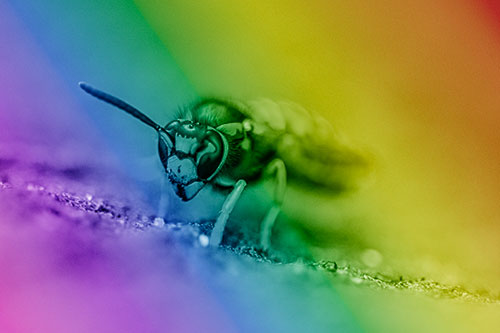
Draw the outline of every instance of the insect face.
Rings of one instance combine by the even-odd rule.
[[[229,145],[225,136],[217,129],[191,120],[181,119],[175,120],[162,127],[136,108],[125,102],[111,95],[97,89],[81,81],[80,87],[89,94],[97,98],[113,105],[126,112],[157,131],[159,138],[158,146],[160,158],[169,179],[174,186],[175,192],[182,200],[187,201],[193,198],[203,187],[207,183],[214,179],[226,162],[229,150]]]
[[[193,198],[203,187],[206,183],[211,181],[217,174],[223,166],[227,158],[228,150],[228,146],[227,139],[217,130],[209,126],[194,122],[190,120],[184,120],[181,119],[170,122],[159,134],[159,155],[168,177],[170,181],[174,186],[175,193],[183,200],[187,201]]]

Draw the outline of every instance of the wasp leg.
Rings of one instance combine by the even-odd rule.
[[[218,216],[213,229],[210,237],[209,244],[214,247],[218,247],[222,240],[224,230],[229,216],[241,195],[243,191],[246,186],[245,180],[241,179],[235,184],[233,189],[226,199],[224,203]]]
[[[266,167],[265,174],[269,175],[274,174],[275,178],[275,187],[273,195],[273,204],[261,223],[260,244],[264,250],[270,248],[272,229],[276,219],[280,211],[286,188],[287,175],[286,174],[286,168],[284,162],[280,159],[275,159]]]
[[[169,196],[167,192],[168,187],[168,183],[167,176],[165,175],[161,177],[160,192],[160,197],[158,203],[157,216],[163,218],[165,218],[168,209],[169,203]]]

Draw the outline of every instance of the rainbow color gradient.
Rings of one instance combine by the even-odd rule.
[[[0,2],[0,332],[460,332],[494,332],[500,328],[500,6],[497,0],[394,1],[284,1],[205,1],[157,0],[61,1],[8,0]],[[166,249],[160,230],[109,237],[88,227],[82,214],[52,216],[34,193],[24,197],[13,193],[10,183],[49,193],[73,189],[90,197],[108,196],[121,200],[137,199],[136,208],[151,214],[158,205],[160,168],[154,131],[82,92],[76,83],[83,80],[127,100],[161,124],[171,121],[179,107],[205,95],[247,100],[262,97],[279,100],[291,100],[327,119],[349,144],[367,152],[374,163],[359,192],[338,196],[291,184],[277,226],[279,237],[276,246],[319,262],[328,261],[404,280],[421,279],[470,291],[492,302],[429,296],[417,292],[368,288],[354,280],[346,284],[330,274],[316,275],[302,269],[301,262],[281,266],[236,259],[230,254],[186,252],[180,248]],[[168,220],[193,221],[217,214],[225,196],[208,190],[186,205],[171,197]],[[256,225],[244,221],[258,219],[268,202],[269,183],[251,188],[235,211],[233,229],[252,236]],[[52,183],[50,167],[78,176],[81,165],[90,165],[98,176]],[[218,271],[205,260],[207,256],[225,268]],[[60,222],[82,220],[80,226]]]

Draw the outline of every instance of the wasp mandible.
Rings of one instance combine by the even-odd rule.
[[[158,132],[158,151],[161,162],[176,194],[184,201],[192,200],[208,183],[216,188],[231,189],[222,206],[210,236],[209,244],[216,247],[220,244],[227,221],[248,182],[256,181],[264,175],[275,177],[275,187],[272,196],[272,205],[261,223],[260,244],[265,249],[270,247],[271,232],[283,202],[288,177],[303,180],[315,186],[339,192],[353,187],[353,180],[366,165],[366,161],[358,152],[338,144],[328,122],[318,116],[314,116],[298,105],[290,102],[276,102],[265,99],[244,103],[212,98],[201,99],[190,107],[182,109],[178,117],[162,127],[140,111],[126,102],[82,82],[79,86],[87,93],[128,113]]]

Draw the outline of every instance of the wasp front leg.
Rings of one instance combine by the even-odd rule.
[[[285,193],[287,179],[285,163],[280,159],[274,159],[266,168],[264,172],[265,175],[274,175],[275,179],[275,185],[273,195],[273,203],[271,207],[261,223],[260,244],[265,251],[270,247],[272,231],[275,221],[281,209]]]
[[[157,216],[163,218],[165,218],[166,215],[169,207],[169,200],[170,198],[167,191],[170,184],[168,180],[166,175],[163,175],[161,179],[160,188],[160,195],[158,203]]]
[[[221,243],[225,227],[230,214],[234,208],[241,195],[243,191],[246,186],[245,180],[241,179],[235,184],[233,189],[226,199],[218,216],[213,229],[210,237],[209,244],[214,247],[218,247]]]
[[[134,170],[139,170],[131,175],[138,180],[144,182],[160,182],[159,197],[156,213],[156,217],[165,218],[170,202],[169,203],[170,198],[168,192],[170,184],[167,177],[160,164],[157,155],[155,155],[138,158],[133,161],[132,168]]]

